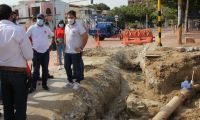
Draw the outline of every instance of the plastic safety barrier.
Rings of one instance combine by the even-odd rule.
[[[122,33],[123,35],[123,42],[121,42],[125,45],[132,44],[140,44],[138,45],[142,44],[149,43],[153,42],[155,37],[153,35],[151,30],[149,29],[143,29],[141,30],[126,30]]]

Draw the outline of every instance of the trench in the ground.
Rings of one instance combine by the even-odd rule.
[[[110,103],[108,107],[106,107],[104,116],[102,118],[106,119],[107,120],[114,119],[118,120],[135,119],[146,119],[148,118],[142,118],[143,114],[148,114],[149,111],[147,109],[144,113],[138,114],[139,113],[136,114],[127,110],[126,99],[128,95],[132,92],[129,87],[127,82],[131,82],[133,83],[137,82],[145,81],[146,78],[145,77],[142,70],[139,65],[140,64],[133,65],[130,61],[130,65],[125,62],[125,65],[122,61],[120,65],[119,64],[120,70],[121,75],[122,73],[123,78],[121,84],[121,91],[119,95]],[[195,66],[199,66],[200,64],[200,60],[196,58],[192,59],[196,62],[185,64],[181,67],[177,73],[173,73],[169,75],[168,80],[162,84],[166,84],[162,87],[166,87],[164,89],[172,92],[180,89],[180,83],[184,80],[186,76],[189,76],[190,80],[192,77],[193,67]],[[195,73],[194,76],[194,80],[198,83],[199,83],[198,80],[200,79],[200,75]],[[176,116],[179,116],[179,114],[173,114],[173,115],[170,119]],[[166,94],[166,98],[167,96],[169,101],[172,96],[169,95],[168,97]],[[153,117],[152,115],[146,115],[150,118],[147,119],[151,118]],[[170,92],[167,93],[170,94]],[[175,95],[174,92],[173,95]],[[169,81],[172,80],[174,81]]]
[[[110,104],[106,107],[104,111],[105,111],[104,116],[102,116],[102,119],[107,120],[125,120],[130,118],[129,115],[129,111],[127,111],[126,106],[126,100],[130,92],[133,92],[133,88],[130,88],[130,84],[134,84],[136,82],[140,82],[142,81],[144,76],[143,75],[142,70],[140,67],[139,63],[134,64],[133,62],[129,61],[118,60],[119,64],[118,66],[120,70],[120,73],[122,76],[120,88],[120,92]]]

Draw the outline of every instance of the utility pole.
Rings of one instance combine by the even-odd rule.
[[[183,23],[182,16],[182,10],[183,0],[178,0],[178,44],[182,44],[182,21]]]
[[[162,46],[161,39],[161,0],[158,0],[158,39],[157,43],[158,41],[158,46]]]
[[[188,32],[188,14],[189,4],[189,0],[187,0],[185,14],[185,32]]]
[[[93,4],[93,0],[91,0],[91,4]]]
[[[56,19],[55,16],[56,18],[56,13],[55,0],[53,0],[53,29],[57,28],[56,27]]]
[[[146,13],[146,30],[148,28],[149,18],[148,13]],[[146,0],[146,7],[148,10],[149,6],[149,0]]]

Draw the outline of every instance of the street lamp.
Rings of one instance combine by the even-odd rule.
[[[117,23],[119,16],[117,15],[113,16],[115,17],[116,27],[117,29]]]
[[[95,15],[95,21],[97,24],[98,19],[97,15],[96,17]]]

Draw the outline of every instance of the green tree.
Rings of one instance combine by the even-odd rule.
[[[109,12],[109,16],[119,15],[119,20],[120,20],[119,22],[124,24],[133,23],[136,21],[143,24],[145,21],[145,14],[147,13],[149,17],[149,23],[152,24],[152,23],[155,24],[157,23],[157,0],[150,0],[150,4],[148,8],[146,8],[145,3],[145,2],[142,4],[136,4],[128,6],[126,6],[116,7]],[[172,24],[177,23],[178,19],[178,0],[162,0],[162,8],[161,6],[162,12],[162,21],[169,21],[169,20],[173,22]],[[190,2],[188,16],[191,18],[195,18],[199,17],[200,19],[200,0],[189,0]],[[182,12],[184,12],[186,8],[186,0],[183,0],[183,7]],[[184,16],[185,15],[181,16],[184,17]]]
[[[129,24],[136,23],[136,22],[140,24],[143,24],[144,25],[146,21],[146,14],[150,15],[149,16],[149,20],[151,24],[154,18],[155,19],[156,19],[156,15],[157,15],[155,7],[151,3],[150,5],[147,9],[146,4],[133,4],[135,5],[126,6],[116,7],[109,12],[110,17],[111,16],[118,15],[119,17],[119,22],[123,24]]]
[[[89,7],[99,11],[108,10],[110,10],[110,6],[109,8],[106,4],[102,3],[97,4],[89,5]]]
[[[191,18],[200,18],[200,0],[189,0],[189,5],[188,16]]]
[[[162,10],[163,10],[163,13],[162,14],[165,18],[170,19],[177,19],[177,11],[178,13],[177,9],[172,8],[168,7],[166,7],[164,6]]]

